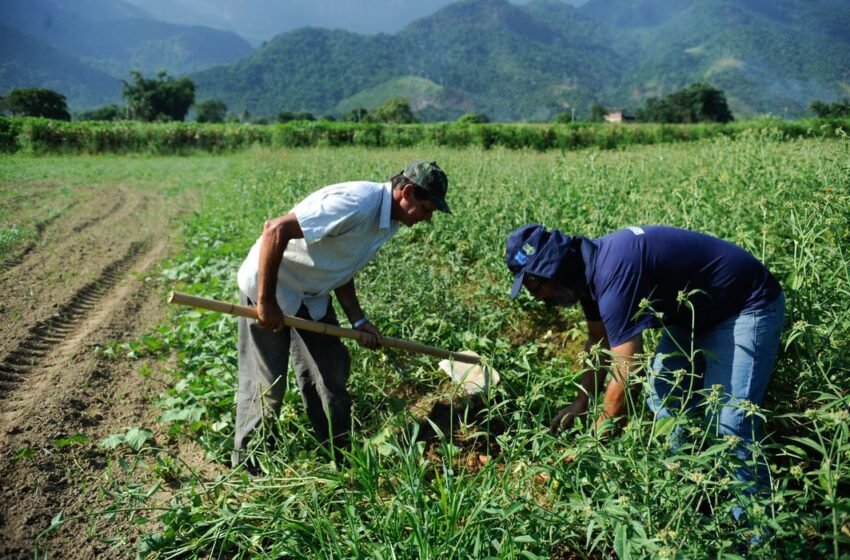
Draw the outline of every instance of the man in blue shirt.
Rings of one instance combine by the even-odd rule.
[[[643,348],[642,332],[648,328],[663,328],[650,375],[652,394],[647,401],[657,417],[669,417],[673,408],[692,407],[698,401],[684,388],[683,373],[693,373],[697,386],[693,389],[721,387],[719,414],[712,420],[721,434],[741,438],[736,453],[745,463],[752,456],[749,448],[759,430],[759,416],[748,412],[748,403],[761,405],[772,372],[784,317],[784,297],[782,288],[766,267],[745,250],[729,242],[700,233],[667,226],[630,227],[593,240],[530,224],[513,231],[507,241],[505,260],[515,278],[511,296],[515,298],[524,285],[533,297],[555,307],[581,303],[588,325],[587,350],[598,343],[610,350],[612,378],[607,384],[597,425],[609,418],[616,419],[625,416],[629,372]],[[584,373],[580,382],[583,389],[571,404],[559,412],[552,424],[552,433],[559,433],[588,411],[589,399],[604,382],[608,367]],[[764,481],[766,472],[742,468],[737,471],[738,479]]]

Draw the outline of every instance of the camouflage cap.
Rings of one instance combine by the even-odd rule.
[[[427,192],[431,201],[439,210],[447,213],[451,212],[445,200],[448,187],[448,181],[445,172],[439,167],[435,161],[423,161],[417,160],[408,163],[402,173],[406,177]]]

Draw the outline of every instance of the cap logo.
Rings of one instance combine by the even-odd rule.
[[[528,262],[529,258],[535,254],[536,248],[529,243],[525,243],[515,254],[513,258],[514,262],[520,266],[524,266]]]
[[[524,266],[528,260],[529,257],[524,253],[521,251],[517,251],[514,257],[514,259],[515,263],[521,266]]]

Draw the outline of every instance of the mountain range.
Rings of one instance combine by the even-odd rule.
[[[146,74],[152,74],[165,69],[172,75],[184,74],[217,65],[235,62],[251,53],[253,49],[247,41],[233,33],[205,27],[176,25],[157,20],[143,10],[122,0],[1,0],[0,5],[0,92],[15,87],[47,87],[65,94],[73,108],[86,108],[102,103],[120,101],[121,80],[129,80],[129,70],[138,70]]]
[[[163,23],[138,6],[119,0],[5,0],[0,9],[1,24],[13,29],[0,38],[0,89],[50,83],[67,95],[76,110],[115,96],[103,83],[109,76],[126,80],[130,68],[150,72],[165,67],[171,75],[188,74],[197,85],[197,100],[220,98],[232,112],[248,111],[255,116],[272,116],[284,110],[337,115],[358,107],[372,108],[392,97],[406,97],[423,119],[452,119],[465,112],[483,112],[494,120],[540,120],[574,110],[579,118],[587,116],[593,103],[634,110],[650,96],[662,96],[700,80],[723,90],[735,116],[744,117],[767,113],[789,117],[802,116],[812,100],[830,101],[850,95],[850,3],[845,0],[590,0],[577,6],[560,0],[533,0],[521,5],[502,0],[463,0],[451,3],[391,34],[362,34],[344,30],[307,27],[281,33],[254,49],[236,34],[208,27]],[[67,17],[68,5],[76,7],[76,17]]]

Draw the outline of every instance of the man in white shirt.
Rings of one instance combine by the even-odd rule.
[[[412,161],[386,184],[360,181],[331,185],[311,194],[285,215],[266,221],[262,233],[239,270],[238,279],[242,305],[257,305],[258,320],[239,319],[239,381],[233,466],[243,463],[246,444],[252,432],[262,420],[265,408],[276,418],[285,392],[288,361],[291,354],[303,403],[318,441],[331,443],[331,449],[347,446],[351,423],[351,400],[346,387],[351,359],[346,348],[336,337],[299,331],[284,326],[284,314],[339,325],[329,295],[333,292],[351,324],[362,333],[359,343],[366,348],[378,348],[381,331],[368,320],[360,305],[355,288],[354,276],[398,229],[400,223],[410,227],[421,221],[430,221],[434,211],[451,212],[445,200],[448,184],[446,175],[434,161]]]

